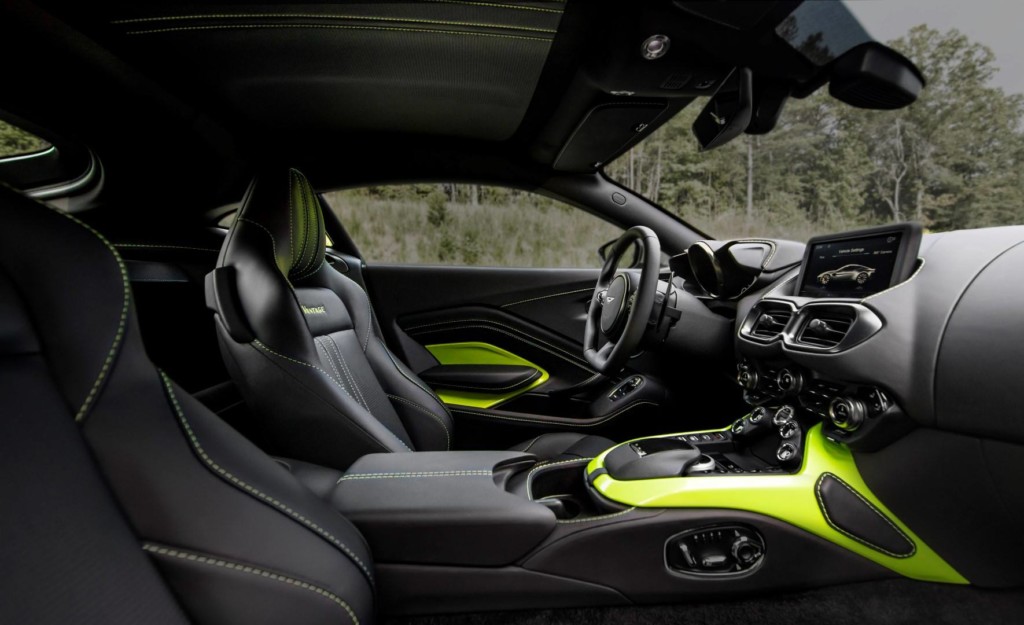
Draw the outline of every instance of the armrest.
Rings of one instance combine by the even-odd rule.
[[[519,452],[493,451],[462,451],[371,454],[358,459],[339,481],[330,499],[331,503],[360,529],[370,544],[376,560],[380,562],[488,566],[508,565],[523,557],[556,528],[556,517],[547,507],[506,491],[508,475],[536,464],[536,456]]]
[[[431,387],[453,390],[483,393],[506,393],[522,389],[528,386],[541,376],[541,372],[533,367],[518,365],[461,365],[439,365],[419,373],[420,378]]]

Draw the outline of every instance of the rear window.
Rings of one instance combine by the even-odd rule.
[[[0,159],[40,152],[51,147],[49,142],[7,122],[0,120]]]

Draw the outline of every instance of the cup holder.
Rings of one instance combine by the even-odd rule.
[[[586,483],[585,472],[587,461],[576,463],[538,466],[530,471],[527,480],[526,494],[532,500],[551,509],[559,520],[568,520],[605,514],[609,512],[597,506],[590,494]]]

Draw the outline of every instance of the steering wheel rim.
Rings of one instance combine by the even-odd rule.
[[[635,226],[627,229],[610,250],[599,275],[587,316],[584,338],[584,357],[590,366],[602,374],[611,375],[618,372],[639,347],[652,312],[658,285],[661,260],[660,242],[654,231],[644,226]],[[617,274],[619,261],[634,241],[639,241],[645,251],[639,281],[628,274]],[[607,293],[614,288],[616,295],[611,301],[606,301]],[[606,306],[618,307],[616,314],[606,313]],[[606,338],[608,342],[598,348],[600,337]],[[634,281],[638,283],[632,295],[629,290]],[[612,284],[619,280],[624,280],[624,285]],[[627,298],[632,298],[632,306],[626,303]],[[619,298],[620,287],[623,295]]]

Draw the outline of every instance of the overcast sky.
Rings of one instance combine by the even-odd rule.
[[[943,31],[956,28],[972,39],[988,46],[994,51],[1000,70],[994,78],[995,84],[1012,93],[1024,93],[1024,0],[848,0],[846,3],[874,38],[884,42],[901,36],[913,26],[923,23]]]

